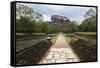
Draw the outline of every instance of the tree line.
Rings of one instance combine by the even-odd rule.
[[[96,13],[95,9],[89,9],[84,16],[85,18],[81,24],[79,24],[75,21],[71,21],[67,24],[63,25],[58,25],[52,24],[52,23],[48,21],[44,21],[43,19],[43,15],[35,11],[31,8],[27,6],[19,4],[17,4],[16,9],[16,32],[19,33],[30,33],[28,34],[35,33],[55,33],[62,32],[66,33],[81,32],[95,32],[96,30]]]

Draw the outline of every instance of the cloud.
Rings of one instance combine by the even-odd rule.
[[[51,20],[49,16],[47,15],[43,15],[44,21],[50,21]]]

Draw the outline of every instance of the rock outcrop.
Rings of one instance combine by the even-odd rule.
[[[51,17],[52,23],[56,24],[60,24],[60,25],[64,24],[69,23],[70,20],[66,17],[65,16],[53,15]]]

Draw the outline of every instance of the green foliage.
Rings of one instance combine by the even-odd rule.
[[[21,17],[20,19],[17,19],[16,24],[16,31],[20,33],[24,32],[25,33],[32,33],[33,31],[34,24],[30,19],[25,17]]]
[[[96,8],[92,8],[90,9],[85,13],[84,17],[87,18],[91,17],[96,16]]]
[[[86,19],[85,19],[80,26],[81,31],[88,32],[95,32],[96,30],[96,18],[95,17],[91,17]]]
[[[49,30],[48,29],[49,23],[41,21],[41,22],[34,23],[35,25],[34,29],[36,30],[34,32],[40,33],[38,32],[45,33]]]
[[[80,23],[80,31],[87,32],[96,32],[96,9],[89,9],[85,14],[85,18],[82,23],[81,25]]]
[[[76,21],[72,21],[68,22],[67,23],[62,25],[58,24],[54,24],[47,21],[44,21],[43,18],[42,14],[39,13],[35,11],[31,8],[27,6],[19,4],[17,4],[16,11],[16,32],[19,33],[25,33],[27,34],[38,33],[53,34],[51,33],[55,34],[60,32],[67,33],[72,33],[81,31],[82,32],[95,32],[96,30],[96,18],[95,14],[96,14],[94,10],[90,9],[92,10],[87,11],[85,15],[86,15],[85,21],[84,19],[83,21],[79,26]]]
[[[76,22],[72,21],[74,22],[70,22],[68,25],[67,23],[66,30],[69,34],[70,33],[76,32],[80,29],[78,29],[78,24],[77,26]]]
[[[35,32],[36,30],[35,31],[35,26],[36,24],[34,23],[44,20],[42,19],[43,17],[40,13],[36,12],[31,8],[27,6],[19,4],[17,4],[16,9],[16,29],[17,33],[23,33],[21,32],[30,34]]]
[[[16,7],[16,15],[17,19],[20,19],[22,17],[26,17],[33,21],[35,21],[33,20],[37,21],[43,20],[43,17],[40,13],[36,12],[31,8],[27,6],[19,4],[17,4]]]

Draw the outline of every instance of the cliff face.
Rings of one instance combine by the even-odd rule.
[[[53,15],[52,14],[51,19],[52,23],[57,24],[64,24],[69,23],[70,20],[66,17],[65,16]]]

